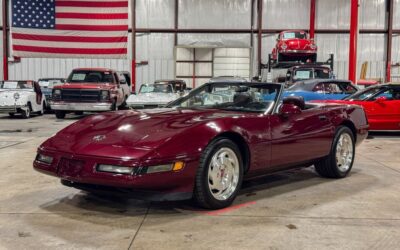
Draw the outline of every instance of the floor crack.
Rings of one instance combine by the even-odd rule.
[[[146,212],[140,224],[131,241],[129,245],[128,250],[130,250],[133,244],[133,243],[137,236],[145,220],[146,219],[150,209],[151,205],[151,202],[147,208]]]

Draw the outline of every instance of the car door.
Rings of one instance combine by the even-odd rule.
[[[281,115],[277,114],[271,116],[270,124],[272,141],[271,166],[282,167],[292,165],[293,163],[306,162],[313,159],[325,156],[329,151],[332,140],[332,129],[333,127],[330,122],[325,110],[320,108],[309,108],[298,114],[292,114],[288,117],[282,117]]]
[[[368,119],[371,124],[371,130],[377,129],[378,130],[400,130],[400,87],[398,88],[387,88],[383,90],[368,100],[364,106],[368,116]]]
[[[114,79],[115,77],[115,82],[117,86],[117,104],[120,105],[123,103],[125,97],[125,93],[123,92],[125,92],[122,86],[121,87],[120,79],[116,73],[113,73]]]

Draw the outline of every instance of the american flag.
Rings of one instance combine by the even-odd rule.
[[[67,57],[90,58],[126,58],[127,52],[128,20],[128,0],[12,0],[12,41],[13,55],[20,57]]]

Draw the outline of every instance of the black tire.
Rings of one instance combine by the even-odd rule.
[[[32,109],[30,103],[28,103],[28,107],[27,110],[23,110],[21,111],[22,115],[23,118],[26,119],[30,118],[31,116]]]
[[[85,113],[82,111],[77,111],[73,113],[76,115],[82,115]]]
[[[242,157],[240,151],[238,147],[235,143],[230,140],[226,138],[218,138],[210,143],[206,148],[202,154],[200,158],[199,167],[196,174],[194,194],[194,199],[201,207],[209,209],[218,209],[226,207],[232,204],[237,195],[242,183],[243,177],[243,162]],[[210,164],[211,160],[214,155],[218,151],[223,148],[228,148],[233,151],[237,158],[239,163],[238,167],[239,169],[238,180],[236,188],[234,191],[227,199],[223,200],[216,199],[211,192],[209,186],[209,177]]]
[[[64,119],[66,115],[66,112],[64,111],[56,110],[55,113],[56,118],[59,119]]]
[[[15,115],[15,113],[9,113],[10,118],[11,117],[14,117]]]
[[[111,107],[111,111],[117,111],[118,109],[117,104],[117,100],[114,100]]]
[[[126,109],[127,107],[127,102],[126,102],[128,98],[128,96],[126,96],[125,95],[124,100],[120,106],[119,108],[122,109]]]
[[[355,141],[353,132],[349,128],[345,126],[340,126],[336,131],[335,137],[333,141],[329,155],[323,159],[314,164],[315,169],[318,174],[323,177],[330,178],[342,178],[346,177],[351,170],[353,165],[355,153]],[[352,150],[351,154],[352,158],[348,169],[342,169],[336,158],[337,146],[342,135],[344,135],[347,134],[351,140],[352,145],[351,146]]]

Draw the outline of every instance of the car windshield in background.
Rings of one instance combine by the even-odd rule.
[[[313,74],[311,73],[313,73],[311,69],[307,70],[299,70],[295,71],[294,79],[297,80],[304,80],[313,78]]]
[[[323,79],[329,79],[330,77],[330,73],[328,69],[314,69],[314,78]]]
[[[362,90],[356,93],[345,98],[343,99],[346,100],[366,100],[374,96],[382,90],[382,88],[369,88]]]
[[[33,89],[33,85],[32,82],[27,82],[19,81],[21,82],[11,81],[0,82],[0,88],[3,89]]]
[[[150,84],[146,85],[142,85],[139,91],[139,93],[172,93],[173,91],[172,86],[167,84]]]
[[[307,39],[307,37],[306,33],[302,32],[287,32],[283,33],[283,39],[296,39],[294,38],[301,39]]]
[[[194,108],[203,108],[229,110],[251,112],[261,112],[270,111],[277,99],[280,89],[279,85],[268,84],[248,85],[241,85],[238,83],[219,83],[214,85],[210,84],[200,87],[194,90],[188,95],[177,100],[169,104],[168,107],[183,108],[191,109]]]
[[[40,87],[45,88],[54,88],[52,87],[60,85],[64,84],[62,82],[57,80],[58,81],[54,81],[50,80],[52,81],[40,81],[38,82],[40,86]]]
[[[73,71],[68,78],[67,82],[72,83],[82,83],[86,82],[95,83],[110,83],[114,82],[114,79],[112,73],[107,71],[104,72],[100,71]]]

